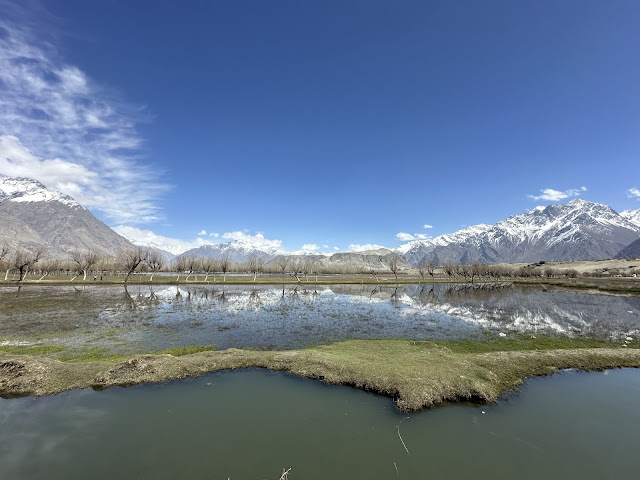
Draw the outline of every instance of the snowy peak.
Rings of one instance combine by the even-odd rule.
[[[56,201],[71,207],[77,207],[84,208],[72,198],[59,192],[49,190],[41,183],[33,179],[22,177],[11,177],[0,175],[0,202],[4,201],[21,202],[47,202]]]
[[[395,250],[404,256],[411,265],[417,265],[425,259],[433,259],[441,263],[448,261],[470,263],[478,261],[491,263],[504,262],[527,262],[543,260],[582,260],[610,258],[640,234],[640,211],[626,211],[624,215],[619,214],[609,206],[580,199],[575,199],[567,203],[539,206],[519,215],[512,216],[491,226],[479,225],[428,240],[411,242]]]
[[[626,219],[630,222],[638,226],[640,226],[640,209],[635,209],[637,210],[626,210],[621,212],[620,215]]]

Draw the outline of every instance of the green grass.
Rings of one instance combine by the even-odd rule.
[[[604,348],[612,345],[598,340],[545,337],[537,338],[502,338],[486,341],[454,341],[440,342],[397,340],[352,340],[298,350],[268,351],[231,349],[213,352],[210,346],[178,347],[162,351],[172,355],[115,355],[104,349],[93,349],[75,354],[65,353],[64,362],[45,354],[12,357],[10,353],[0,353],[0,395],[5,397],[50,394],[73,388],[91,387],[101,389],[116,385],[125,386],[148,382],[159,382],[221,370],[254,367],[284,371],[333,384],[348,385],[392,397],[401,409],[407,411],[417,410],[447,401],[470,400],[490,402],[521,384],[524,378],[537,375],[547,375],[559,369],[568,368],[591,370],[620,367],[640,367],[640,351],[636,348]]]
[[[19,355],[48,355],[61,352],[64,350],[64,347],[59,346],[39,345],[7,345],[1,346],[0,344],[0,352]]]
[[[622,347],[622,342],[605,339],[582,337],[548,336],[534,336],[521,334],[514,337],[501,337],[482,340],[452,340],[438,341],[438,344],[450,349],[453,353],[481,353],[507,351],[530,351],[562,349],[603,348],[640,348],[640,342],[636,341],[630,342],[627,347]]]
[[[169,354],[175,357],[193,354],[196,353],[208,351],[215,351],[216,347],[213,345],[206,345],[202,346],[189,346],[175,347],[164,350],[157,352],[159,354]]]

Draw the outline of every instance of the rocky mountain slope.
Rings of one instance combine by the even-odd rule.
[[[640,238],[630,244],[624,248],[617,254],[615,258],[626,259],[640,259]]]
[[[493,225],[479,225],[428,240],[411,242],[396,249],[414,267],[425,259],[432,259],[441,264],[448,261],[470,263],[479,261],[488,263],[581,260],[591,260],[611,258],[640,235],[640,224],[635,223],[633,214],[622,216],[606,205],[576,199],[564,204],[541,206],[522,214],[510,217]]]
[[[0,175],[0,244],[8,244],[10,248],[19,247],[34,250],[40,247],[46,247],[47,257],[67,257],[72,250],[92,250],[100,255],[115,256],[119,250],[134,247],[129,241],[117,234],[85,208],[70,197],[48,189],[41,183],[33,179],[10,177]]]

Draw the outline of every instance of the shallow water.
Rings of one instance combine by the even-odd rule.
[[[217,373],[164,384],[94,392],[90,390],[74,391],[50,397],[0,400],[0,478],[40,479],[135,478],[279,479],[283,468],[291,468],[289,480],[338,478],[361,479],[418,478],[537,479],[544,478],[619,479],[637,478],[640,460],[637,454],[640,419],[640,371],[626,369],[595,373],[566,372],[551,377],[528,380],[520,392],[502,399],[498,404],[485,406],[455,405],[403,416],[389,399],[345,387],[335,387],[281,373],[253,370]]]
[[[214,344],[220,350],[231,347],[269,349],[293,348],[352,338],[392,338],[429,339],[464,338],[515,333],[579,335],[607,338],[639,337],[640,331],[640,297],[628,297],[523,287],[446,285],[409,285],[398,287],[367,285],[338,285],[323,287],[304,284],[296,288],[268,286],[159,286],[54,286],[0,287],[0,342],[29,343],[36,337],[46,336],[46,343],[80,348],[103,347],[122,353],[156,350],[174,346]]]

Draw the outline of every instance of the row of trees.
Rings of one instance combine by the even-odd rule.
[[[307,258],[280,256],[268,264],[257,255],[251,255],[246,262],[232,262],[228,256],[219,259],[193,256],[180,257],[172,262],[167,262],[160,252],[141,247],[120,251],[116,258],[101,256],[91,250],[77,250],[72,252],[67,260],[43,260],[45,249],[30,251],[22,249],[12,249],[4,245],[0,247],[0,266],[6,281],[12,271],[20,282],[30,273],[37,276],[41,280],[48,275],[59,275],[72,276],[70,282],[81,276],[85,282],[90,274],[95,278],[110,275],[124,276],[125,283],[134,273],[145,273],[150,275],[150,282],[158,272],[175,272],[177,282],[184,276],[187,282],[193,277],[203,276],[206,283],[211,276],[221,275],[225,282],[228,273],[251,273],[255,282],[259,274],[277,274],[294,277],[299,281],[323,274],[370,274],[377,280],[380,272],[374,269],[355,265],[332,265],[313,257]],[[557,269],[549,266],[537,265],[524,266],[517,269],[511,266],[479,263],[467,264],[447,262],[440,266],[432,260],[425,260],[417,268],[417,272],[423,280],[441,278],[452,280],[462,280],[473,283],[477,279],[488,281],[518,278],[576,278],[579,274],[575,269]],[[400,256],[392,256],[385,272],[389,272],[397,278],[401,268],[402,260]]]

